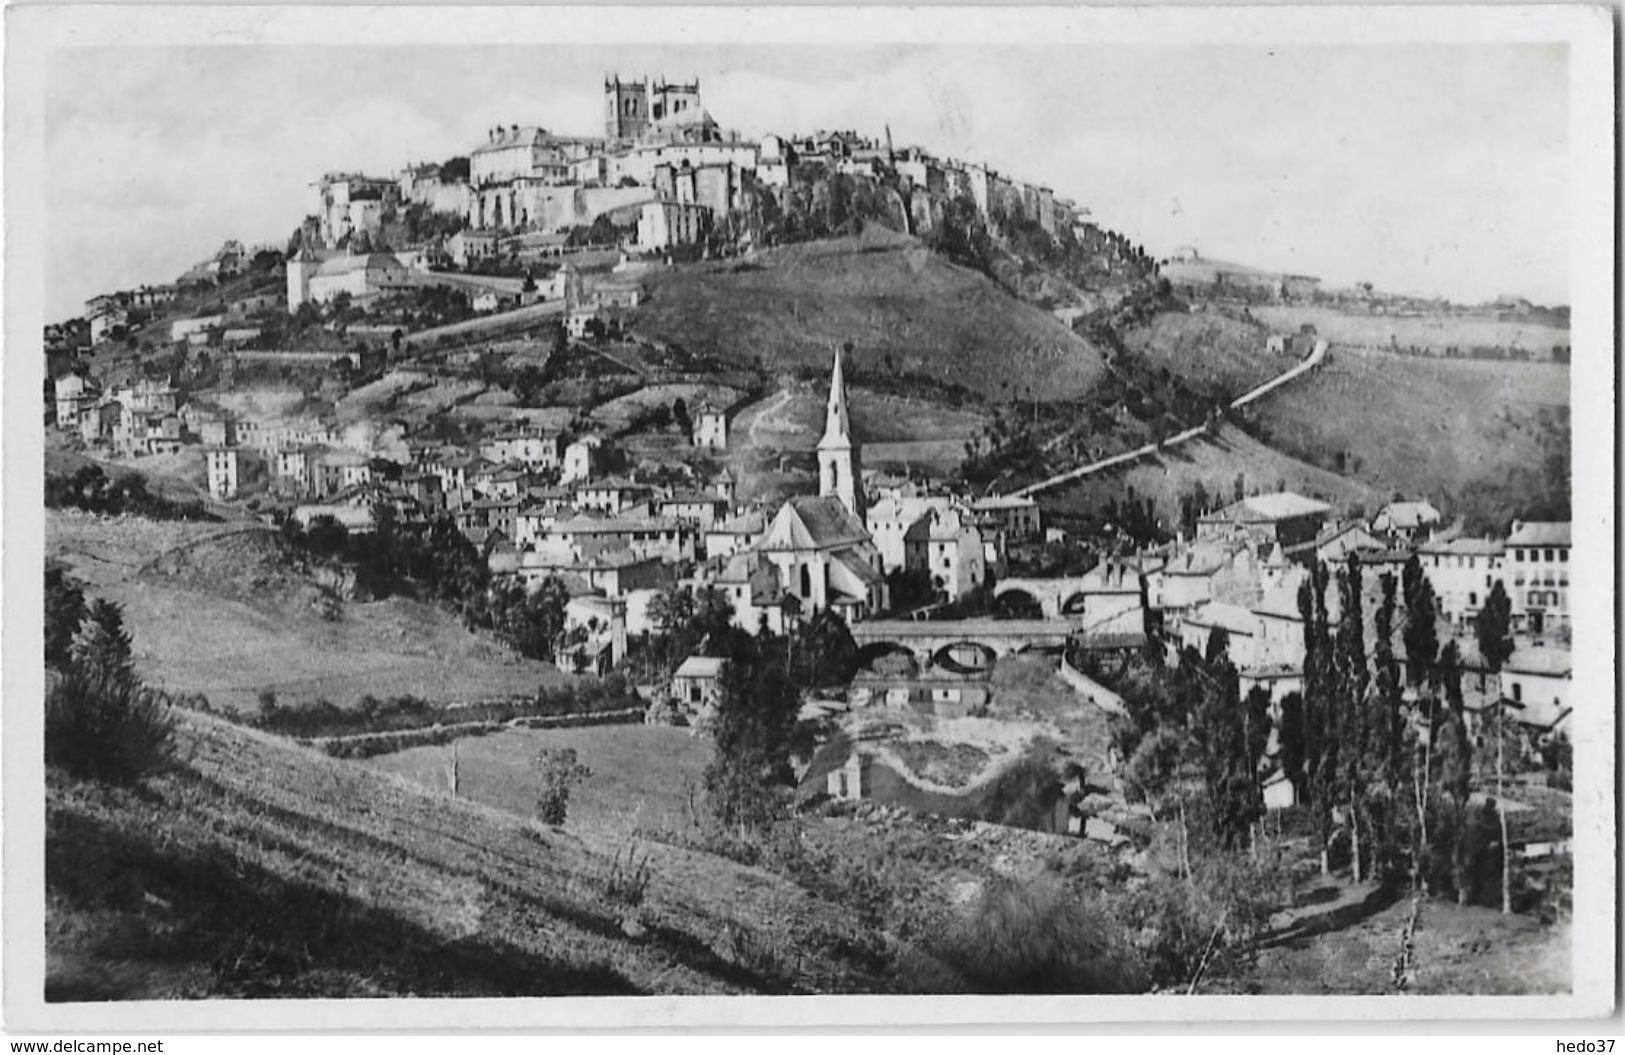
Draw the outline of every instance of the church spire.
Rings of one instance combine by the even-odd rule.
[[[860,453],[858,445],[851,438],[850,418],[844,382],[841,351],[837,350],[834,361],[824,434],[818,445],[821,495],[838,498],[861,525],[864,521]]]
[[[844,382],[841,350],[837,349],[835,354],[831,385],[828,400],[825,432],[819,444],[820,449],[835,447],[851,447],[850,424]]]

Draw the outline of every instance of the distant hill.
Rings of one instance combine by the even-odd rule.
[[[1300,385],[1288,385],[1256,406],[1252,431],[1282,451],[1389,492],[1429,496],[1468,516],[1472,527],[1502,531],[1513,517],[1568,517],[1570,419],[1568,366],[1554,364],[1493,362],[1403,356],[1335,347],[1328,365]]]
[[[1087,393],[1104,372],[1101,351],[1039,308],[1015,298],[982,273],[952,264],[915,239],[869,224],[861,235],[774,248],[743,259],[680,265],[651,274],[646,283],[650,298],[633,313],[638,332],[743,365],[759,360],[768,373],[811,374],[827,371],[834,348],[852,342],[855,380],[886,374],[922,394],[934,386],[956,388],[988,400],[1072,398]]]

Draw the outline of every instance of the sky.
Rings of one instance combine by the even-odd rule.
[[[53,52],[46,71],[47,317],[68,318],[94,293],[170,280],[230,238],[281,245],[315,205],[314,181],[325,171],[356,170],[390,176],[406,163],[467,154],[494,124],[538,124],[560,133],[601,134],[603,76],[700,79],[704,104],[721,125],[747,135],[847,128],[972,161],[1051,187],[1160,257],[1189,244],[1206,257],[1320,276],[1331,286],[1369,280],[1382,289],[1478,301],[1513,292],[1543,304],[1568,302],[1568,56],[1563,45],[1163,46],[755,46],[226,46],[79,48]]]

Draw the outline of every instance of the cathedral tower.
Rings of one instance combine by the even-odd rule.
[[[862,525],[865,521],[861,477],[860,448],[851,438],[850,420],[843,376],[841,351],[836,350],[826,418],[826,429],[817,447],[820,477],[820,495],[838,498]]]
[[[617,75],[605,80],[605,112],[606,116],[605,135],[611,139],[636,139],[645,135],[650,125],[650,109],[649,86],[646,80],[622,82]]]

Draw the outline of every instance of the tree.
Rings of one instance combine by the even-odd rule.
[[[79,583],[69,576],[62,565],[51,563],[45,568],[45,610],[44,631],[45,661],[48,667],[62,668],[70,661],[70,645],[88,611],[83,591]]]
[[[1496,580],[1475,621],[1475,634],[1481,658],[1487,671],[1492,674],[1498,673],[1515,648],[1511,632],[1511,604],[1502,581]]]
[[[1337,721],[1337,691],[1326,605],[1329,573],[1324,563],[1316,561],[1299,591],[1298,604],[1304,631],[1305,652],[1302,696],[1302,751],[1305,798],[1321,848],[1322,874],[1330,873],[1330,849],[1333,832],[1332,811],[1337,799],[1340,743]]]
[[[807,688],[843,686],[849,683],[858,669],[859,650],[844,619],[827,608],[819,611],[796,628],[787,644],[787,668],[794,683]]]
[[[591,770],[579,761],[574,748],[542,748],[536,757],[539,785],[537,816],[542,823],[556,826],[565,824],[570,794],[573,788],[591,776]]]
[[[1374,617],[1374,655],[1375,683],[1365,702],[1367,809],[1372,825],[1378,866],[1384,879],[1391,877],[1401,865],[1401,802],[1408,784],[1414,787],[1409,762],[1412,756],[1406,733],[1402,679],[1393,646],[1393,623],[1396,610],[1397,582],[1390,572],[1381,576],[1382,598]],[[1425,837],[1425,813],[1418,810],[1417,837]],[[1417,845],[1412,864],[1421,857],[1420,849]]]
[[[1364,712],[1369,682],[1369,670],[1364,638],[1363,573],[1357,554],[1350,553],[1346,568],[1339,576],[1340,616],[1333,659],[1336,681],[1333,695],[1339,748],[1339,766],[1335,781],[1337,793],[1347,810],[1351,845],[1351,868],[1354,881],[1359,883],[1363,877],[1361,830],[1371,760]]]
[[[1407,615],[1403,638],[1406,654],[1406,680],[1409,685],[1418,686],[1426,676],[1429,683],[1434,683],[1433,668],[1438,650],[1435,595],[1417,556],[1412,555],[1404,566],[1402,573],[1403,596]]]
[[[675,398],[671,406],[671,417],[680,431],[686,436],[692,437],[693,426],[687,405],[683,398],[680,396]]]
[[[1306,796],[1307,756],[1306,751],[1303,698],[1300,692],[1291,692],[1282,699],[1280,713],[1278,758],[1283,774],[1293,787],[1295,798],[1302,800]]]
[[[1458,904],[1466,904],[1471,888],[1472,848],[1468,820],[1473,768],[1471,736],[1468,729],[1460,681],[1460,652],[1454,640],[1448,642],[1441,655],[1439,667],[1447,702],[1446,723],[1441,736],[1440,782],[1442,791],[1449,797],[1450,812],[1447,816],[1451,851],[1451,879],[1456,891]]]
[[[117,604],[103,599],[93,602],[69,645],[66,667],[52,675],[45,700],[45,743],[47,764],[61,767],[77,775],[122,784],[133,783],[168,766],[173,756],[174,723],[164,696],[144,686],[134,674],[130,639],[123,626],[123,613]]]
[[[319,556],[338,556],[343,554],[347,548],[349,537],[348,529],[329,514],[321,514],[311,518],[305,529],[305,538],[310,549]]]
[[[70,645],[70,663],[95,687],[107,687],[134,679],[131,638],[123,627],[123,613],[118,605],[106,599],[97,599],[90,607]]]
[[[770,822],[778,814],[778,796],[774,788],[794,781],[789,759],[801,697],[780,663],[764,662],[755,642],[742,633],[731,640],[732,649],[719,675],[718,700],[712,728],[716,754],[702,776],[713,815],[725,827],[738,828],[741,836]]]
[[[1482,660],[1489,674],[1497,677],[1503,665],[1513,652],[1514,644],[1510,631],[1511,606],[1502,582],[1497,580],[1475,622],[1476,636]],[[1502,913],[1511,913],[1511,889],[1509,837],[1504,808],[1504,780],[1505,700],[1499,694],[1495,703],[1496,715],[1496,812],[1499,824],[1502,865]]]

